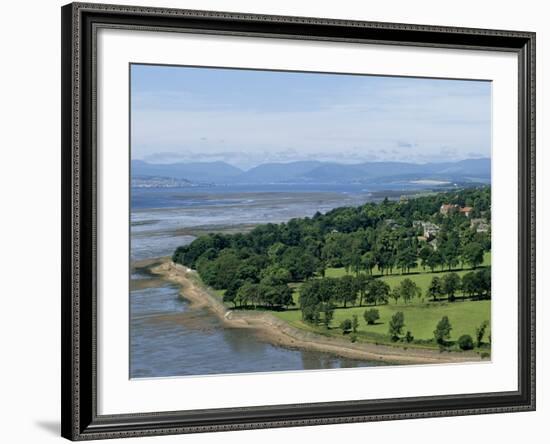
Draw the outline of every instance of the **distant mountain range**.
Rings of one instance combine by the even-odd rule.
[[[245,171],[224,162],[205,162],[162,164],[153,164],[138,160],[132,160],[132,177],[142,176],[171,178],[198,183],[223,184],[259,184],[282,183],[314,183],[318,184],[339,183],[375,183],[380,184],[396,182],[406,182],[431,180],[435,181],[469,183],[473,182],[488,183],[491,177],[491,161],[487,158],[471,159],[453,162],[419,164],[399,162],[368,162],[356,164],[341,164],[332,162],[310,161],[303,161],[284,163],[265,163]]]

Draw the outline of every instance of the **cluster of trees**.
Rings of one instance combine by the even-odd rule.
[[[372,305],[386,305],[391,297],[396,303],[402,301],[406,304],[415,298],[419,298],[423,296],[435,301],[445,298],[450,302],[454,302],[458,293],[462,292],[462,296],[483,298],[490,297],[491,285],[491,274],[490,267],[476,271],[469,272],[460,277],[456,272],[446,273],[442,277],[434,276],[424,296],[420,287],[410,278],[405,278],[397,285],[392,288],[384,281],[364,274],[348,275],[338,278],[326,277],[307,281],[300,288],[299,306],[302,311],[302,320],[317,324],[322,323],[328,328],[332,317],[332,313],[336,307]]]
[[[393,222],[388,224],[382,223],[375,228],[371,227],[363,228],[351,233],[341,232],[332,232],[327,235],[319,251],[318,259],[327,267],[343,267],[356,273],[363,271],[371,275],[376,268],[380,273],[391,274],[397,271],[405,275],[418,266],[434,271],[468,266],[475,268],[483,263],[484,253],[490,250],[490,234],[476,232],[465,217],[458,213],[441,221],[441,229],[437,236],[437,248],[425,241],[419,239],[423,233],[422,226],[408,226],[409,221],[399,223]],[[424,220],[431,218],[424,216]]]
[[[434,276],[431,281],[426,291],[426,296],[436,302],[440,297],[446,297],[450,302],[454,301],[458,292],[462,292],[463,295],[468,297],[489,298],[491,293],[491,268],[488,267],[480,270],[465,273],[461,278],[458,274],[453,272],[445,274],[443,277]]]
[[[414,342],[414,337],[408,329],[405,334],[405,317],[403,312],[399,311],[393,314],[388,324],[388,334],[393,342],[401,341],[409,343]],[[475,347],[481,347],[489,324],[488,321],[484,321],[476,330],[475,335],[475,342],[472,336],[467,334],[461,335],[457,341],[458,347],[462,350],[471,350]],[[448,316],[443,316],[436,326],[433,332],[434,340],[440,347],[444,348],[449,345],[449,340],[451,336],[452,326]],[[359,323],[357,315],[353,315],[352,319],[346,319],[341,322],[339,327],[344,335],[352,333],[351,338],[352,342],[356,342]],[[363,317],[368,325],[375,324],[380,318],[379,311],[373,308],[365,310]]]
[[[328,277],[310,280],[304,283],[300,289],[299,303],[302,314],[302,320],[317,324],[322,323],[328,328],[332,319],[334,309],[338,306],[357,305],[357,301],[361,307],[363,303],[375,305],[387,303],[390,293],[390,286],[385,282],[359,273],[359,276],[346,275],[339,278],[332,278]]]
[[[487,329],[489,325],[488,321],[484,321],[476,330],[475,334],[476,338],[475,342],[471,335],[466,334],[459,336],[457,343],[458,347],[462,350],[472,350],[476,346],[481,347]],[[444,347],[448,345],[448,341],[450,337],[452,326],[447,316],[443,316],[441,320],[438,323],[434,332],[434,339],[440,347]],[[490,343],[490,336],[489,341]]]
[[[223,300],[233,303],[235,307],[244,307],[253,306],[254,308],[258,306],[277,307],[287,307],[294,304],[292,294],[292,290],[285,284],[268,285],[264,283],[254,283],[246,281],[241,285],[227,290]]]
[[[394,342],[401,340],[407,342],[412,342],[414,338],[409,330],[403,337],[403,332],[405,328],[405,320],[404,313],[399,311],[393,314],[389,323],[388,334]],[[488,321],[484,321],[476,330],[476,342],[471,336],[467,334],[460,336],[457,342],[458,347],[463,350],[472,350],[475,346],[480,347],[483,343],[486,332],[489,325]],[[443,316],[437,324],[433,333],[435,342],[442,348],[446,347],[451,336],[452,326],[448,316]],[[366,319],[366,311],[365,316]]]
[[[317,213],[311,218],[292,219],[288,223],[259,225],[249,233],[227,234],[210,234],[199,237],[188,245],[177,248],[173,255],[173,261],[197,270],[205,283],[213,288],[226,290],[224,298],[237,306],[260,305],[280,308],[291,304],[287,287],[290,282],[306,281],[315,276],[324,276],[327,267],[344,267],[358,275],[373,275],[376,267],[380,273],[392,274],[396,271],[407,273],[418,265],[434,270],[469,265],[475,268],[482,263],[484,251],[490,251],[490,233],[478,233],[471,227],[468,218],[459,213],[444,217],[438,212],[442,203],[473,206],[474,213],[490,219],[490,187],[481,187],[415,198],[405,202],[385,201],[378,203],[370,203],[357,207],[341,207],[323,214]],[[438,224],[437,249],[417,238],[422,234],[422,228],[413,224],[417,219]],[[383,296],[371,296],[383,298],[389,290],[384,287],[377,289]],[[322,313],[330,311],[330,302]],[[378,280],[376,285],[383,287],[384,283]],[[348,282],[341,285],[352,285]]]

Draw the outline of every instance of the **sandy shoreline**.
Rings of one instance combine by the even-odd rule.
[[[169,282],[179,285],[181,296],[190,301],[193,306],[207,308],[217,316],[228,327],[254,329],[267,341],[275,345],[331,353],[347,358],[371,361],[378,361],[394,364],[417,364],[454,363],[480,361],[480,356],[475,353],[464,353],[440,352],[436,350],[387,346],[365,343],[353,343],[301,330],[290,325],[286,322],[266,312],[241,311],[228,308],[198,282],[198,276],[195,271],[178,264],[173,263],[169,258],[158,258],[136,264],[136,268],[146,268],[153,274]]]

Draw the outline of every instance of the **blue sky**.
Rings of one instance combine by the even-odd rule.
[[[265,162],[285,162],[310,159],[351,163],[374,161],[436,162],[490,156],[491,142],[491,82],[287,72],[229,69],[131,65],[132,158],[158,163],[222,160],[242,168],[249,168]]]

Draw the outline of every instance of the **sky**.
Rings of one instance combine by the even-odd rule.
[[[263,163],[314,160],[354,163],[377,161],[399,161],[419,163],[450,161],[491,156],[491,82],[483,81],[390,77],[362,75],[287,72],[254,70],[161,66],[132,64],[131,70],[131,158],[156,163],[224,161],[240,168],[247,169]]]

